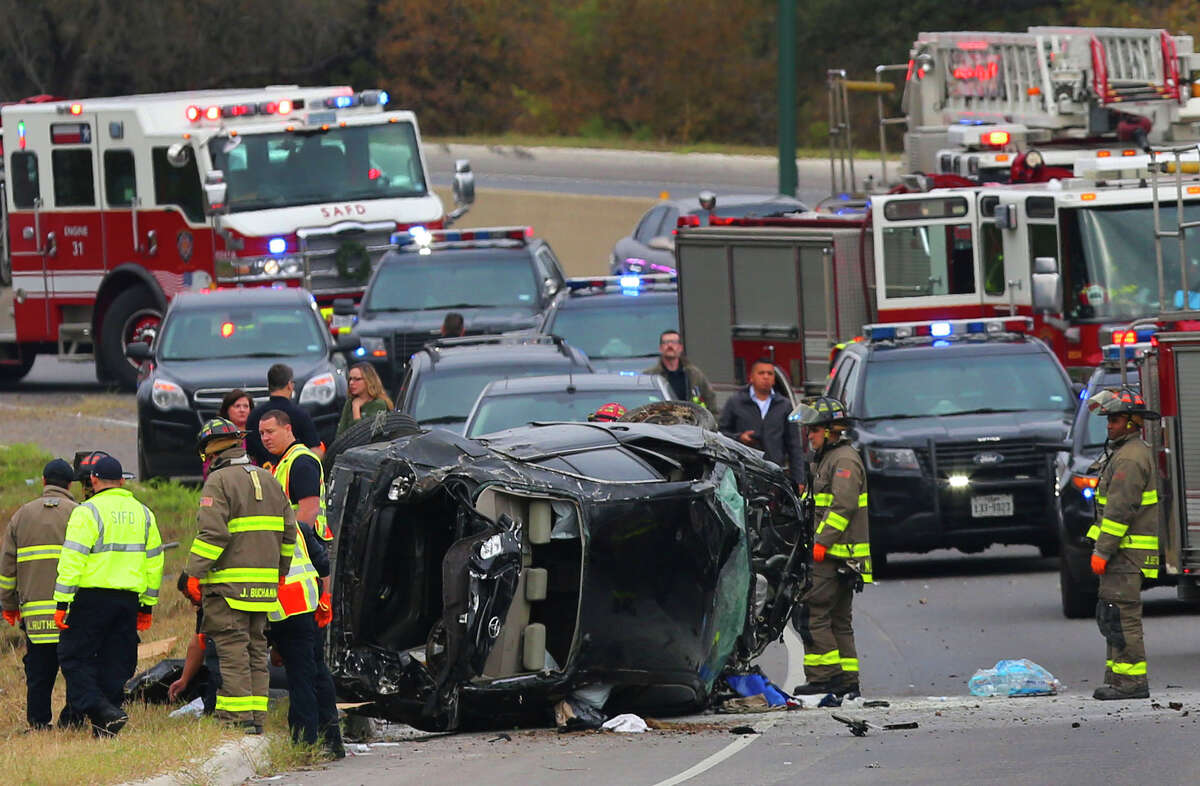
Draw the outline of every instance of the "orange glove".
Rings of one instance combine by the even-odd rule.
[[[66,617],[69,611],[62,609],[55,610],[54,619],[55,625],[60,630],[64,630],[70,628],[66,622]]]
[[[1091,559],[1091,569],[1094,574],[1099,575],[1103,575],[1106,573],[1107,563],[1107,559],[1096,554],[1092,554]]]
[[[137,615],[136,630],[140,632],[148,630],[151,626],[152,622],[152,613],[148,612],[139,612]]]
[[[13,626],[17,626],[21,618],[19,610],[3,610],[3,619]]]
[[[200,604],[202,600],[199,578],[189,576],[186,583],[186,596],[195,603]]]
[[[819,543],[814,543],[813,550],[813,558],[815,562],[823,562],[826,556],[827,547]]]
[[[315,618],[318,628],[324,628],[332,621],[331,594],[327,592],[320,596],[317,610],[315,612]]]

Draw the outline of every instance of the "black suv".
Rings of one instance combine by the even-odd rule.
[[[597,371],[641,373],[659,357],[659,336],[665,330],[679,330],[679,312],[676,276],[664,274],[641,276],[630,275],[567,279],[567,296],[558,300],[547,315],[542,332],[560,336],[586,352]]]
[[[1026,319],[940,322],[931,324],[865,326],[866,341],[849,345],[837,358],[825,392],[844,401],[855,426],[855,440],[867,470],[873,559],[880,566],[889,551],[922,552],[950,546],[971,554],[996,543],[1037,545],[1044,555],[1054,554],[1059,540],[1054,529],[1054,478],[1051,471],[1051,446],[1063,444],[1078,403],[1070,379],[1050,348],[1038,339],[1008,330],[1025,329]]]
[[[358,309],[355,331],[363,344],[357,355],[375,364],[386,386],[394,385],[411,355],[439,335],[446,314],[452,311],[463,314],[467,335],[491,334],[540,328],[546,311],[564,292],[565,277],[558,260],[545,240],[534,237],[529,227],[428,231],[419,227],[393,236],[394,248],[383,256],[368,284]]]
[[[142,363],[137,394],[138,428],[138,475],[142,480],[156,476],[200,476],[202,466],[194,445],[201,423],[216,415],[225,394],[236,387],[247,391],[257,402],[267,398],[266,377],[269,366],[283,361],[293,368],[299,403],[311,413],[323,440],[331,444],[346,396],[345,362],[341,355],[358,345],[351,335],[333,340],[311,294],[305,289],[246,288],[179,294],[173,299],[153,344],[130,343],[125,350],[131,360]]]
[[[1099,581],[1091,571],[1090,560],[1094,544],[1084,536],[1095,521],[1095,490],[1099,478],[1094,466],[1103,452],[1107,437],[1106,418],[1097,416],[1081,404],[1076,415],[1068,449],[1057,454],[1057,520],[1061,545],[1060,559],[1060,591],[1063,614],[1069,618],[1087,618],[1095,614]],[[1085,400],[1100,389],[1121,387],[1122,383],[1119,360],[1112,351],[1116,347],[1105,347],[1105,363],[1093,371],[1080,398]],[[1124,384],[1140,390],[1140,375],[1138,366],[1129,361]],[[1143,353],[1151,344],[1126,345],[1126,359]],[[1158,580],[1147,580],[1154,584],[1173,583],[1171,575],[1163,573]]]
[[[469,415],[481,391],[492,381],[509,378],[575,373],[591,374],[593,369],[586,355],[558,337],[530,335],[526,336],[485,336],[438,340],[427,344],[412,357],[395,400],[399,411],[410,414],[424,427],[436,426],[462,433]]]

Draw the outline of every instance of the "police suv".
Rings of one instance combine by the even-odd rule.
[[[1034,544],[1047,556],[1057,549],[1051,447],[1064,443],[1078,400],[1065,370],[1045,342],[1026,334],[1033,322],[1024,316],[992,319],[865,325],[864,340],[851,343],[837,355],[825,393],[845,401],[868,477],[872,555],[878,571],[888,552],[922,552],[949,547],[973,554],[993,544]]]

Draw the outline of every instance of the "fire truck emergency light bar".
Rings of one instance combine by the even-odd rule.
[[[299,98],[251,103],[201,106],[195,105],[188,106],[185,111],[187,121],[195,123],[202,120],[215,121],[225,118],[240,117],[251,117],[257,115],[287,115],[305,108],[305,99]],[[385,106],[391,98],[386,90],[366,90],[355,94],[340,94],[312,101],[313,106],[322,106],[327,109],[339,109],[360,106]]]
[[[1111,344],[1103,347],[1103,362],[1120,364],[1122,357],[1128,362],[1143,356],[1155,346],[1149,342]]]
[[[603,291],[611,288],[616,288],[625,291],[634,291],[654,288],[660,285],[677,285],[678,275],[662,273],[658,274],[630,274],[615,276],[569,278],[565,281],[570,291],[593,290]]]
[[[863,334],[869,341],[890,340],[924,336],[942,338],[954,335],[981,335],[1005,333],[1026,333],[1033,329],[1032,317],[1005,317],[973,320],[946,320],[942,321],[876,324],[863,325]]]

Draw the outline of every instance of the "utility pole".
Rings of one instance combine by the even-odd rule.
[[[779,33],[778,49],[778,184],[780,193],[795,197],[798,182],[798,175],[796,163],[796,60],[795,56],[796,38],[796,0],[779,0],[777,25]]]

